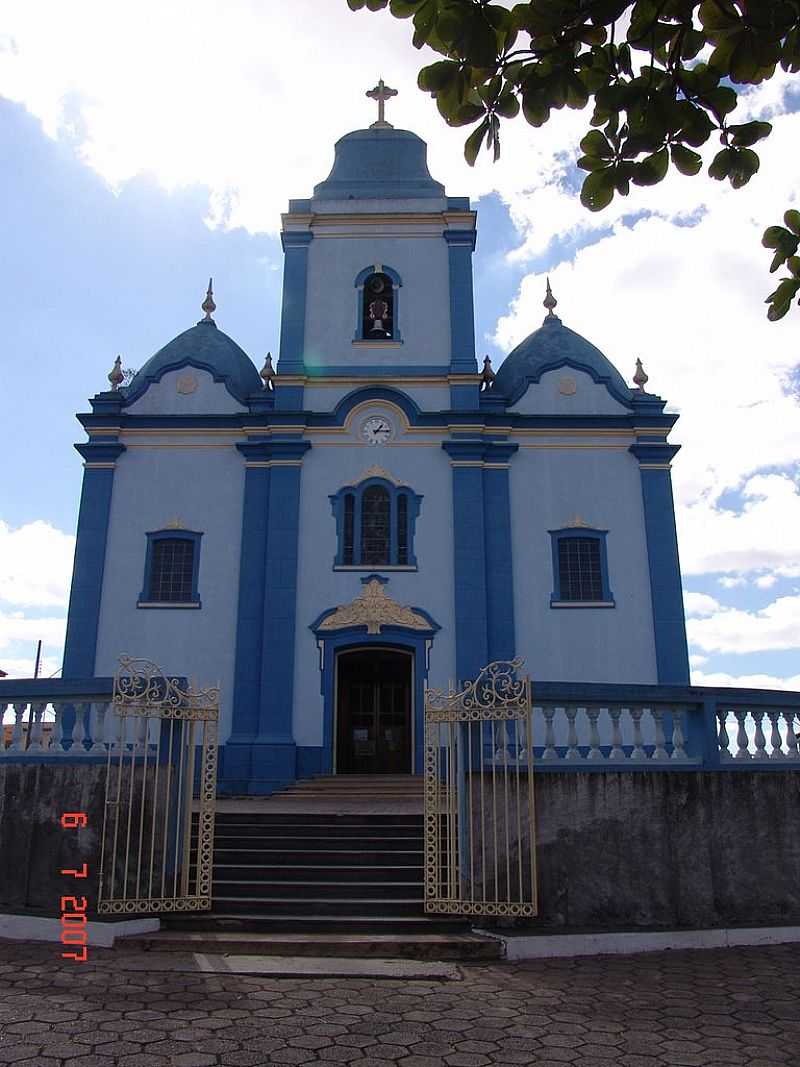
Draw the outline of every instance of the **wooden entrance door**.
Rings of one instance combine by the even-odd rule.
[[[411,774],[411,653],[380,649],[341,653],[338,657],[337,728],[337,773],[370,774]]]

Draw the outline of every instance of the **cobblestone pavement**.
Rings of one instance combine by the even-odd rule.
[[[463,967],[463,980],[447,982],[259,978],[155,971],[126,971],[114,966],[121,954],[95,948],[87,965],[60,960],[60,946],[0,942],[0,1063],[32,1067],[245,1067],[267,1064],[334,1064],[358,1067],[474,1067],[527,1064],[543,1067],[667,1067],[800,1066],[800,1019],[798,1009],[800,950],[796,945]]]

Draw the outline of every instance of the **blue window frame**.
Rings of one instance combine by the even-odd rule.
[[[551,596],[551,607],[614,607],[614,599],[609,584],[606,543],[607,531],[584,527],[571,527],[551,531],[553,570],[553,592]]]
[[[387,265],[376,264],[365,268],[356,276],[354,284],[357,292],[357,315],[354,341],[381,343],[389,341],[399,342],[402,340],[399,328],[399,292],[402,282],[398,273]]]
[[[333,566],[359,569],[394,568],[398,567],[416,569],[417,563],[413,548],[415,526],[422,498],[407,486],[394,484],[382,478],[369,478],[356,485],[346,486],[330,498],[337,527],[338,548]]]
[[[174,608],[181,607],[199,608],[201,604],[198,589],[200,546],[201,533],[182,529],[166,529],[147,533],[147,544],[143,585],[137,606]]]

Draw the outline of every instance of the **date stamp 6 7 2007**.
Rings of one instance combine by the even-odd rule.
[[[70,952],[62,952],[62,958],[74,960],[78,962],[86,962],[88,958],[87,944],[88,936],[86,927],[87,919],[86,913],[88,902],[86,896],[61,896],[60,901],[61,923],[61,944],[77,949]],[[87,815],[81,812],[68,812],[61,815],[61,824],[64,829],[80,830],[87,827]],[[77,879],[84,879],[88,877],[88,864],[84,862],[79,869],[60,869],[61,876],[70,876]]]

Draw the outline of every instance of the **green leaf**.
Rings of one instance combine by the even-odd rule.
[[[717,180],[723,180],[728,177],[733,161],[734,154],[732,149],[722,149],[715,157],[708,169],[709,175]]]
[[[768,227],[764,232],[762,239],[762,245],[769,249],[775,249],[779,248],[783,241],[787,231],[782,227],[777,225]]]
[[[489,130],[489,119],[487,116],[466,140],[464,150],[464,155],[467,162],[470,166],[474,166],[476,160],[484,140]]]
[[[768,122],[756,121],[752,121],[747,123],[739,125],[732,125],[728,127],[728,133],[733,137],[733,145],[736,147],[749,147],[770,134],[772,130],[772,125]]]
[[[577,159],[577,166],[582,169],[590,172],[605,169],[608,165],[608,161],[595,157],[583,155]]]
[[[472,124],[485,114],[485,109],[481,106],[469,103],[466,103],[459,106],[449,117],[447,121],[449,125],[456,127]]]
[[[742,188],[759,169],[761,161],[755,152],[747,148],[740,149],[732,147],[733,159],[729,171],[729,180],[734,189]]]
[[[531,126],[538,127],[544,125],[548,120],[550,116],[550,106],[544,93],[540,90],[533,91],[525,91],[523,95],[522,108],[525,119]]]
[[[800,211],[793,209],[789,209],[784,215],[784,222],[790,231],[799,237],[800,237]]]
[[[390,0],[390,10],[392,15],[397,18],[402,19],[410,17],[414,14],[420,5],[425,0]]]
[[[673,143],[670,147],[670,153],[672,161],[678,171],[682,174],[689,176],[696,175],[700,170],[702,166],[702,159],[700,155],[681,145]]]
[[[520,104],[516,95],[511,91],[502,93],[495,105],[495,109],[498,114],[505,118],[513,118],[517,116],[520,110]]]
[[[794,255],[788,258],[787,263],[787,267],[792,275],[796,278],[800,280],[800,256]]]
[[[580,143],[580,148],[586,155],[608,160],[613,158],[615,154],[614,148],[609,142],[605,135],[600,130],[592,130],[584,136]]]
[[[610,204],[613,199],[615,186],[615,175],[613,166],[590,173],[584,181],[580,196],[582,204],[591,211],[595,212],[601,210]]]
[[[448,60],[442,60],[422,68],[419,73],[417,81],[420,89],[430,92],[438,92],[450,86],[459,73],[460,65],[456,62]]]
[[[666,175],[669,165],[669,154],[666,146],[647,157],[639,163],[632,164],[632,179],[636,185],[647,186],[659,183]]]
[[[736,106],[738,98],[736,91],[727,86],[719,86],[704,95],[702,102],[708,106],[715,114],[720,119],[732,111]]]

